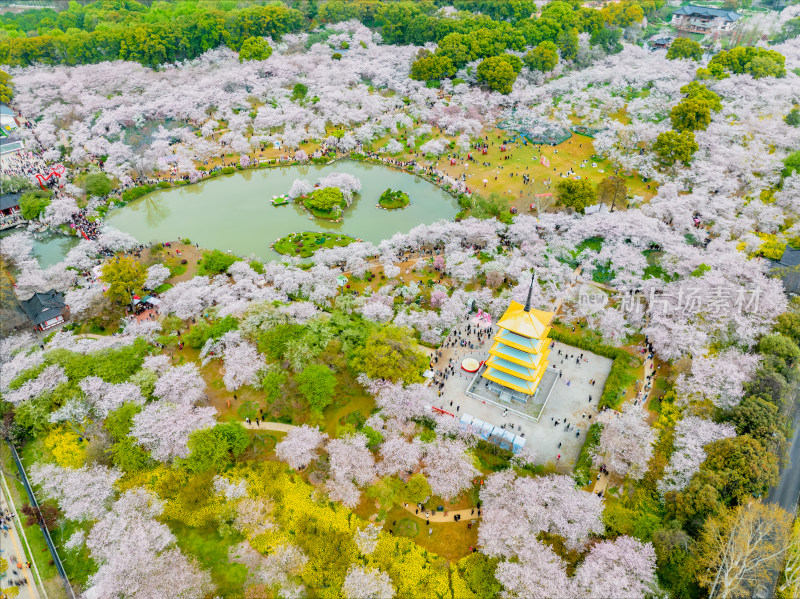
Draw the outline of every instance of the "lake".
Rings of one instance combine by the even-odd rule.
[[[106,224],[128,233],[145,243],[187,238],[205,248],[227,251],[246,257],[254,256],[267,261],[279,257],[268,245],[289,233],[304,231],[330,231],[377,243],[399,232],[406,232],[418,224],[429,224],[442,219],[451,220],[459,210],[455,199],[432,184],[416,176],[382,166],[344,160],[332,165],[305,165],[241,171],[196,184],[182,187],[159,190],[112,211],[107,215]],[[271,201],[273,196],[286,194],[295,179],[302,178],[314,183],[333,172],[353,174],[362,182],[362,188],[349,208],[344,209],[344,221],[337,223],[315,218],[311,220],[308,213],[295,204],[274,207]],[[392,211],[377,209],[378,197],[388,188],[405,191],[410,197],[410,206]]]

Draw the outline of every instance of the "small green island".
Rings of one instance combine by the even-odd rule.
[[[379,198],[379,206],[384,209],[391,210],[402,208],[408,205],[410,202],[408,194],[400,190],[387,189],[387,190],[383,192]]]
[[[335,187],[326,187],[324,188],[316,189],[309,194],[300,198],[299,200],[307,210],[316,217],[331,220],[335,220],[341,217],[343,209],[347,204],[344,195],[341,190]]]
[[[306,258],[312,256],[318,249],[328,248],[338,246],[345,246],[357,240],[346,235],[314,232],[302,232],[300,233],[292,233],[276,241],[272,247],[278,253],[283,255],[298,256],[302,258]]]

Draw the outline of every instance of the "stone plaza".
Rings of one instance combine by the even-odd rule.
[[[451,357],[456,361],[456,374],[447,379],[434,406],[458,419],[466,414],[498,427],[502,427],[526,439],[525,447],[535,452],[537,464],[553,464],[561,471],[571,471],[578,457],[589,427],[595,420],[598,413],[597,406],[612,364],[612,360],[557,342],[553,342],[548,369],[559,373],[537,421],[525,412],[525,405],[513,400],[508,403],[493,404],[476,397],[485,383],[476,377],[475,373],[464,372],[460,367],[461,360],[471,357],[482,363],[489,357],[485,348],[455,351]],[[475,379],[478,393],[466,393]]]

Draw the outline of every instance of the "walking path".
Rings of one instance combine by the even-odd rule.
[[[651,397],[653,389],[653,384],[651,383],[650,388],[647,388],[647,374],[656,370],[653,367],[654,359],[646,357],[649,354],[645,354],[644,365],[644,378],[642,382],[643,387],[636,396],[638,400],[644,405],[647,410],[647,405]],[[610,481],[610,476],[600,472],[599,475],[595,480],[592,490],[595,493],[601,492],[605,493]],[[654,376],[653,381],[656,380]]]
[[[244,428],[252,430],[261,430],[270,431],[287,432],[298,427],[289,424],[276,422],[265,422],[261,421],[258,425],[254,421],[249,422],[243,421],[241,423]]]
[[[454,518],[457,514],[464,520],[468,520],[480,518],[477,508],[473,508],[458,510],[453,510],[441,512],[433,511],[414,513],[418,509],[414,506],[404,505],[404,509],[412,515],[422,520],[428,520],[434,523],[456,523]]]
[[[26,561],[26,555],[35,570],[36,566],[32,556],[23,551],[23,544],[18,533],[19,526],[18,515],[12,518],[13,522],[8,532],[0,536],[0,556],[8,562],[8,569],[1,583],[3,587],[9,587],[11,580],[23,579],[25,584],[17,587],[19,591],[18,597],[24,599],[40,599],[41,596],[35,583],[32,570],[24,566],[20,569],[15,565]],[[16,514],[16,509],[11,509],[4,491],[0,495],[0,511]],[[7,488],[4,475],[3,477],[3,486]]]

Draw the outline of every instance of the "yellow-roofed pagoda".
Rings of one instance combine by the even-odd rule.
[[[497,323],[499,330],[489,351],[490,356],[487,361],[483,377],[506,388],[511,389],[531,398],[535,393],[549,362],[550,340],[548,336],[555,313],[531,309],[532,280],[525,306],[513,300],[507,310]]]

